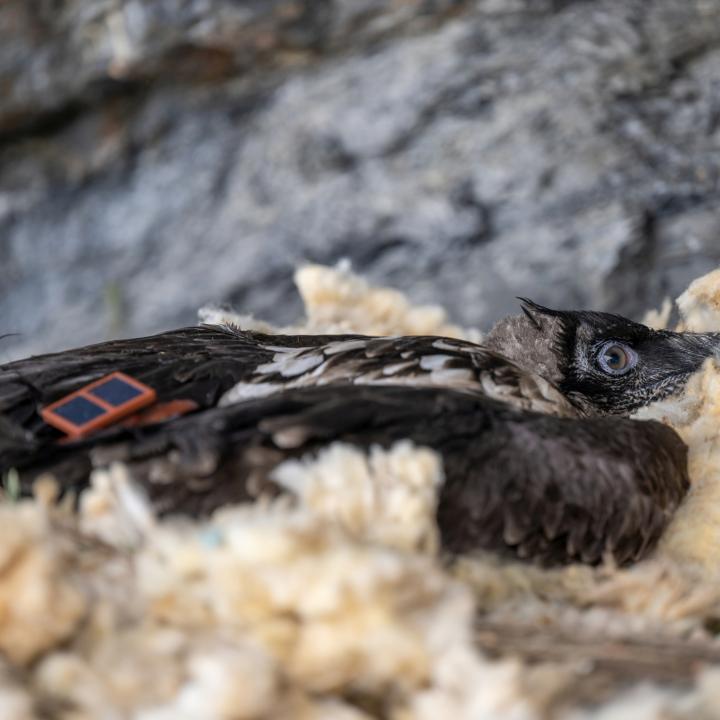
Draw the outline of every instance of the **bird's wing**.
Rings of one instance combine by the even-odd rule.
[[[439,337],[405,337],[377,338],[354,335],[269,335],[223,327],[199,326],[136,339],[111,341],[73,350],[21,360],[0,367],[0,470],[7,466],[6,456],[19,446],[39,450],[57,439],[57,433],[43,422],[39,412],[42,407],[114,371],[123,371],[154,389],[160,402],[182,399],[191,400],[202,409],[264,396],[290,388],[338,383],[430,385],[463,388],[525,408],[563,415],[572,415],[578,412],[549,382],[522,370],[499,354],[472,343]]]
[[[401,385],[447,387],[472,391],[525,409],[565,416],[576,416],[580,412],[553,385],[537,375],[523,369],[497,352],[468,341],[434,336],[418,336],[370,338],[358,336],[341,338],[304,348],[307,336],[292,338],[296,344],[291,346],[284,336],[273,337],[273,362],[258,365],[251,377],[241,382],[226,393],[221,402],[227,404],[255,397],[260,386],[268,393],[284,389],[336,383]]]
[[[536,558],[547,564],[579,561],[593,564],[610,555],[619,564],[634,562],[645,556],[654,546],[690,486],[687,471],[687,448],[674,430],[657,422],[642,422],[621,418],[565,419],[519,412],[515,417],[505,417],[488,436],[491,447],[482,442],[472,444],[468,453],[453,453],[446,458],[446,472],[458,481],[445,488],[438,515],[446,547],[452,551],[481,546],[501,551],[503,542],[520,558]],[[475,470],[482,466],[482,482],[478,482]]]
[[[17,443],[33,444],[37,448],[57,439],[57,433],[43,422],[39,409],[112,372],[121,371],[150,386],[161,402],[179,399],[191,400],[201,409],[215,406],[226,391],[244,380],[251,381],[256,369],[272,362],[277,352],[275,337],[223,327],[201,326],[187,328],[146,337],[105,342],[62,352],[28,358],[0,366],[0,469],[3,465],[3,451],[10,449]],[[302,338],[304,351],[328,341],[330,337],[340,340],[355,336],[311,336]],[[283,350],[291,352],[297,347],[300,337],[284,336],[280,338]]]
[[[167,424],[131,430],[106,431],[87,441],[53,447],[52,453],[18,455],[14,459],[24,481],[42,470],[54,470],[61,481],[79,488],[86,482],[90,466],[124,460],[160,512],[203,514],[229,502],[243,502],[265,492],[277,492],[270,477],[274,467],[283,460],[314,452],[327,443],[340,439],[363,447],[386,446],[406,437],[441,454],[446,477],[437,514],[445,549],[454,553],[482,548],[551,564],[578,561],[598,563],[607,552],[623,564],[640,558],[650,550],[688,487],[685,446],[673,430],[658,423],[617,419],[566,419],[518,410],[478,394],[444,389],[401,386],[326,386],[296,389],[183,417]]]
[[[152,386],[163,399],[173,397],[178,390],[187,393],[203,407],[215,404],[221,393],[250,372],[260,363],[268,361],[272,356],[271,351],[264,351],[249,335],[232,332],[222,328],[193,327],[142,338],[105,342],[77,349],[25,359],[0,366],[0,413],[22,424],[33,416],[38,405],[47,404],[113,371],[122,371]]]

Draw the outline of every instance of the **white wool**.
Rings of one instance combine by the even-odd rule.
[[[676,694],[669,690],[659,689],[648,684],[636,687],[624,693],[593,711],[574,711],[563,715],[562,720],[663,720],[676,715],[669,715],[668,711],[676,698]]]
[[[598,708],[591,710],[575,710],[563,713],[559,720],[713,720],[720,716],[720,669],[709,667],[700,670],[696,688],[691,690],[668,687],[664,688],[645,683],[623,692]]]
[[[686,291],[676,300],[683,320],[683,329],[696,332],[720,331],[720,268],[719,268],[693,281]]]
[[[188,680],[169,704],[148,710],[142,710],[135,715],[137,720],[248,720],[270,714],[275,706],[280,679],[272,659],[256,647],[217,647],[210,652],[198,653],[187,660]]]
[[[443,481],[442,467],[438,455],[427,448],[415,448],[411,442],[397,442],[389,451],[374,446],[368,455],[353,446],[337,443],[320,452],[316,459],[286,461],[274,470],[273,479],[300,497],[304,505],[320,516],[337,521],[354,536],[402,549],[437,549],[437,530],[434,520],[438,490]]]
[[[13,677],[8,666],[3,662],[0,666],[0,717],[3,720],[35,720],[36,716],[34,711],[32,699],[21,685],[17,678]]]
[[[278,473],[297,496],[294,504],[285,499],[264,504],[224,508],[206,521],[148,519],[148,505],[119,466],[93,476],[93,486],[79,516],[87,531],[103,539],[104,562],[88,562],[95,608],[77,643],[49,655],[37,667],[33,682],[37,693],[53,702],[71,702],[81,718],[160,720],[172,718],[341,718],[367,720],[370,716],[343,701],[347,692],[373,696],[391,718],[431,718],[447,711],[460,720],[497,716],[506,710],[518,718],[532,717],[520,692],[521,667],[516,663],[487,663],[471,644],[474,604],[470,591],[447,574],[432,555],[436,542],[434,510],[442,477],[441,461],[432,451],[400,442],[387,451],[376,447],[366,454],[346,445],[331,446],[317,457],[282,466]],[[132,552],[132,563],[121,560]]]
[[[688,446],[688,465],[691,487],[687,497],[677,512],[661,540],[659,554],[679,562],[696,564],[713,573],[720,573],[720,431],[720,362],[710,358],[690,381],[684,393],[653,405],[636,414],[637,418],[654,418],[673,426]],[[720,331],[720,268],[694,281],[677,301],[682,317],[681,325],[686,330],[707,332]]]
[[[479,341],[480,333],[475,330],[466,330],[448,323],[446,313],[441,307],[433,305],[415,306],[398,290],[371,286],[362,278],[352,273],[348,262],[341,263],[333,268],[309,263],[295,272],[295,281],[304,303],[307,318],[306,325],[310,332],[353,332],[372,335],[442,335]]]
[[[687,396],[695,401],[695,411],[686,415],[688,422],[680,422],[674,427],[688,445],[688,468],[691,481],[691,488],[686,499],[676,513],[661,541],[660,552],[681,562],[694,562],[715,573],[720,573],[720,365],[709,359],[701,373],[694,378],[688,387]],[[671,421],[677,418],[669,417]]]
[[[668,327],[673,307],[672,301],[666,297],[663,301],[660,309],[647,311],[642,319],[642,323],[654,329],[659,330],[665,329]]]
[[[116,462],[106,470],[97,469],[91,473],[90,488],[82,494],[80,504],[80,526],[84,532],[95,536],[110,544],[127,547],[137,547],[142,540],[155,525],[155,519],[149,504],[139,487],[131,481],[125,466]]]
[[[200,534],[164,526],[142,554],[138,568],[141,588],[162,623],[199,625],[220,624],[264,648],[283,669],[283,675],[293,683],[317,693],[327,693],[347,687],[374,693],[391,682],[404,694],[424,686],[434,678],[436,640],[428,632],[440,622],[450,629],[459,623],[460,629],[443,634],[446,646],[468,643],[467,629],[472,617],[472,603],[466,591],[440,573],[429,558],[357,543],[318,516],[302,508],[292,509],[277,505],[264,511],[254,508],[226,509],[219,514]],[[211,531],[218,542],[205,541]],[[205,685],[199,685],[192,693],[199,693]]]
[[[74,631],[86,608],[86,599],[80,591],[77,581],[68,571],[72,564],[70,554],[72,545],[55,537],[54,529],[41,505],[24,501],[15,506],[7,504],[0,505],[0,652],[15,665],[23,666],[70,636]]]
[[[276,327],[256,319],[252,316],[213,306],[205,306],[198,311],[200,322],[213,325],[225,325],[272,334],[356,333],[370,335],[440,335],[480,342],[483,334],[475,328],[461,328],[448,322],[446,310],[436,305],[414,306],[404,294],[395,289],[371,286],[366,280],[352,272],[350,262],[345,260],[332,267],[308,263],[295,272],[295,282],[304,304],[306,317],[304,321],[283,327]],[[337,348],[336,352],[352,349],[352,340],[349,346]]]

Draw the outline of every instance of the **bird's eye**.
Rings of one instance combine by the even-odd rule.
[[[598,364],[603,371],[609,374],[617,376],[625,374],[635,367],[637,360],[637,355],[629,346],[613,341],[609,341],[602,346],[598,355]]]

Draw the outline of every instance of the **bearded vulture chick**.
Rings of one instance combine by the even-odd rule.
[[[37,475],[51,470],[66,491],[85,488],[92,468],[125,461],[160,513],[207,514],[222,505],[282,492],[272,479],[273,468],[286,459],[311,453],[338,439],[365,447],[388,446],[405,437],[436,450],[443,459],[445,478],[437,514],[444,550],[454,554],[483,549],[548,565],[572,562],[598,563],[610,555],[620,564],[636,561],[651,551],[688,488],[686,448],[673,429],[659,423],[619,417],[681,391],[689,378],[720,346],[720,335],[657,331],[613,314],[551,310],[525,300],[522,315],[499,322],[482,345],[441,337],[290,336],[261,334],[227,327],[193,327],[144,338],[114,341],[18,361],[0,367],[0,473],[16,470],[27,493]],[[41,409],[89,383],[119,370],[153,389],[160,405],[181,401],[185,414],[161,420],[141,414],[79,439],[69,439],[42,420]]]

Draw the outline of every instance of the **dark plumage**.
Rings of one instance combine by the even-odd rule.
[[[435,337],[369,338],[358,336],[271,336],[220,328],[192,328],[134,340],[118,341],[12,363],[0,368],[0,470],[19,469],[26,490],[43,470],[53,470],[66,489],[84,487],[91,469],[116,459],[126,461],[160,512],[206,513],[223,504],[279,491],[269,476],[280,461],[313,451],[333,440],[386,446],[403,437],[434,448],[442,455],[446,476],[438,513],[444,547],[452,553],[484,548],[548,563],[579,561],[595,563],[609,552],[621,563],[638,559],[651,548],[688,488],[685,447],[674,431],[657,423],[587,416],[624,413],[678,389],[718,344],[717,336],[658,333],[614,315],[551,311],[527,302],[525,316],[504,321],[491,333],[486,346]],[[83,441],[57,444],[59,433],[41,422],[39,408],[114,370],[124,371],[156,389],[159,400],[193,399],[199,407],[196,413],[161,424],[132,428],[112,427]],[[629,361],[617,374],[618,357]]]
[[[515,361],[527,370],[538,373],[557,386],[566,398],[585,414],[628,415],[638,409],[682,390],[692,374],[699,370],[705,360],[720,352],[720,333],[682,333],[653,329],[618,315],[595,312],[550,310],[524,299],[525,317],[512,317],[498,323],[488,338],[488,345]],[[602,349],[615,345],[635,355],[636,364],[622,373],[612,373],[599,362]]]

